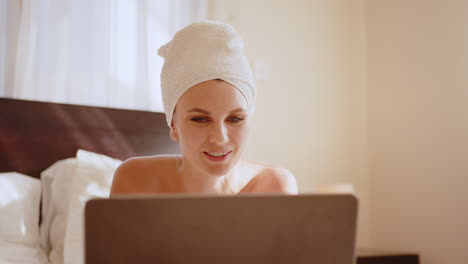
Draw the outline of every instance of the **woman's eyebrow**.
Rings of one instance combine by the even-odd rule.
[[[233,114],[237,112],[246,112],[247,110],[241,107],[239,108],[238,108],[230,112],[232,113],[229,114]]]
[[[193,108],[187,111],[188,112],[199,112],[207,115],[211,115],[211,113],[207,111],[200,108]],[[246,112],[247,110],[241,107],[239,108],[238,108],[230,112],[230,114],[233,114],[239,112]]]
[[[211,113],[207,111],[200,108],[193,108],[187,111],[188,112],[198,112],[208,115],[212,114]]]

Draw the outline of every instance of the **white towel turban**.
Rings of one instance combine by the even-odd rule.
[[[242,94],[245,98],[247,102],[249,112],[253,112],[255,103],[256,86],[252,71],[246,58],[243,53],[243,41],[233,27],[224,23],[209,21],[202,21],[190,25],[178,31],[170,42],[164,45],[158,50],[158,54],[165,59],[161,74],[161,80],[162,96],[167,123],[170,127],[172,120],[174,110],[179,99],[188,89],[199,83],[210,80],[217,79],[221,79],[235,86]]]

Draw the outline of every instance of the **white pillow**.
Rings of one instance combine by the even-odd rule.
[[[76,158],[71,158],[59,161],[55,163],[41,174],[41,180],[43,188],[43,216],[41,227],[42,244],[48,253],[50,264],[75,263],[83,263],[83,249],[82,228],[83,207],[85,202],[92,197],[103,197],[108,196],[114,172],[121,162],[121,161],[99,154],[82,150],[78,150]]]
[[[35,246],[19,245],[19,244],[3,241],[0,238],[0,263],[5,264],[48,264],[48,260],[44,251],[39,244]]]
[[[70,204],[68,218],[68,223],[65,236],[64,253],[64,264],[84,264],[84,208],[86,201],[92,198],[99,197],[108,198],[114,173],[121,161],[103,155],[81,150],[76,154],[79,161],[79,165],[76,172],[76,178],[74,176],[71,193],[72,197]]]
[[[75,158],[68,158],[68,159],[57,161],[47,169],[41,173],[41,181],[43,190],[42,195],[42,220],[40,228],[41,234],[41,242],[42,246],[45,250],[51,264],[63,264],[63,248],[67,223],[69,205],[71,197],[72,181],[75,176],[79,161]]]
[[[101,172],[106,173],[105,177],[100,177],[94,179],[98,180],[99,179],[105,181],[102,182],[103,186],[109,186],[112,184],[113,174],[118,166],[122,163],[122,161],[105,155],[87,151],[79,149],[76,156],[78,160],[83,162],[79,164],[91,164],[97,167]],[[107,175],[112,172],[112,175]]]
[[[39,180],[28,176],[13,172],[0,173],[0,263],[47,263],[47,259],[40,245],[39,220],[39,207],[41,195],[41,186]]]

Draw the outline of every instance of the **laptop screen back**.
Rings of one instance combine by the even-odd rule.
[[[354,264],[354,256],[357,210],[357,200],[354,196],[341,194],[327,195],[282,195],[254,194],[233,196],[191,195],[162,195],[127,197],[91,200],[87,203],[85,211],[85,259],[87,264],[150,263],[178,264],[195,263],[289,263]]]

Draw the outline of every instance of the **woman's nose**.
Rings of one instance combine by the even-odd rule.
[[[209,139],[210,142],[213,143],[220,145],[225,143],[228,141],[227,130],[227,129],[224,124],[214,124],[210,132]]]

